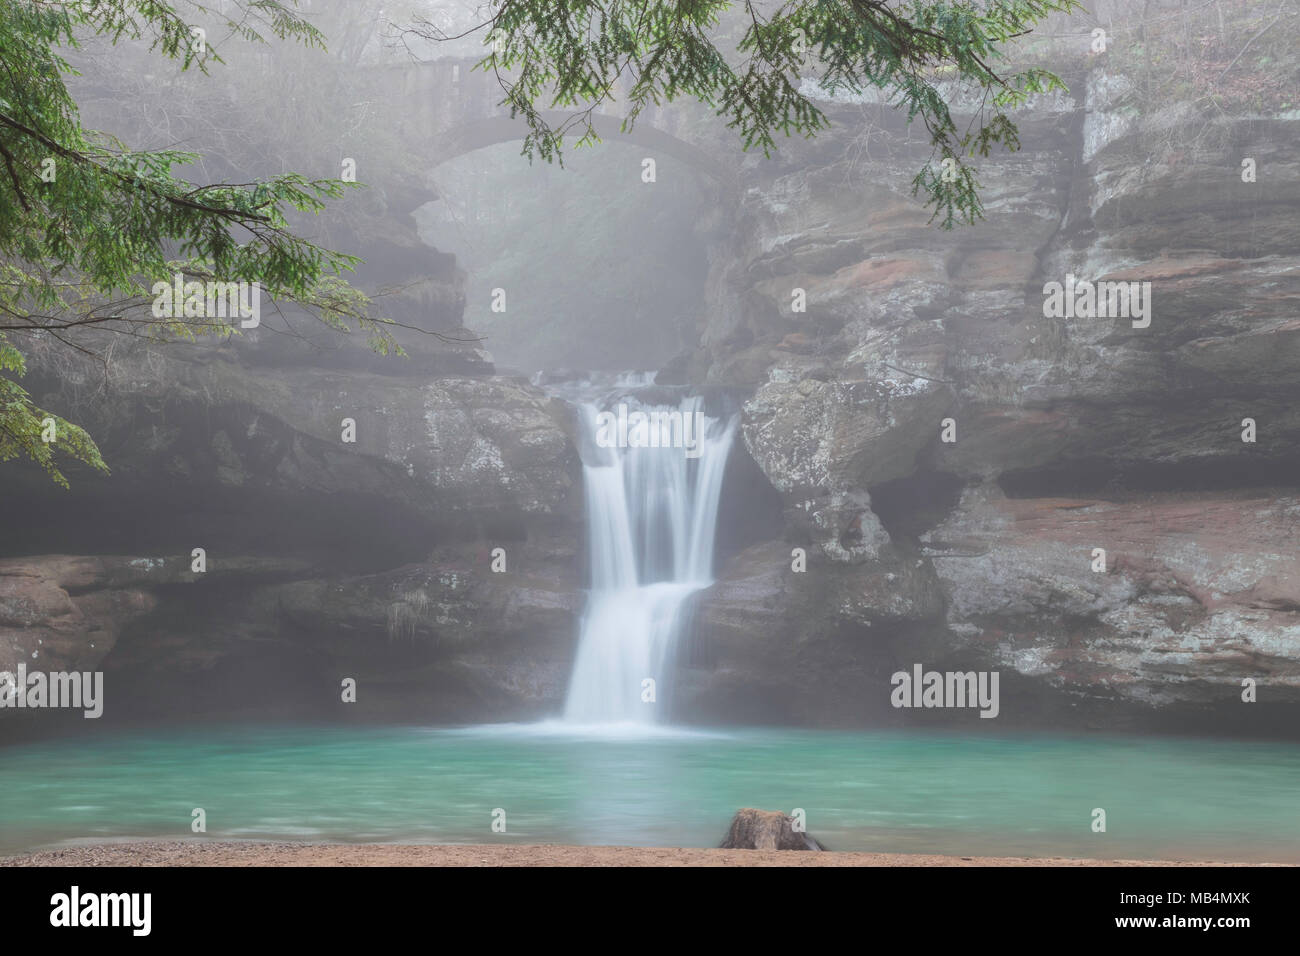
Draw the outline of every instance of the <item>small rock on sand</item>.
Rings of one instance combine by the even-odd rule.
[[[734,815],[728,834],[720,845],[719,849],[796,850],[822,851],[824,847],[807,833],[795,830],[795,819],[781,812],[759,810],[754,808],[742,808]]]

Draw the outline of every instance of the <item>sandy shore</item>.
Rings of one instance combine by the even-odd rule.
[[[549,845],[425,845],[262,843],[241,842],[138,842],[78,846],[0,859],[0,866],[906,866],[1024,866],[1047,867],[1113,866],[1134,867],[1163,866],[1229,866],[1233,863],[1006,857],[967,857],[881,853],[760,851],[685,848]]]

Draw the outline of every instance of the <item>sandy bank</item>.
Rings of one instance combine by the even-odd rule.
[[[965,857],[914,854],[727,850],[705,848],[547,845],[444,845],[322,844],[230,842],[139,842],[77,846],[0,859],[0,866],[566,866],[1033,866],[1038,867],[1061,866],[1224,866],[1232,863],[1008,857]]]

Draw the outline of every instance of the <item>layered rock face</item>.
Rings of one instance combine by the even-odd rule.
[[[1069,78],[1072,94],[1039,100],[1017,115],[1023,149],[979,162],[987,221],[951,234],[935,228],[908,189],[929,151],[886,108],[824,100],[834,127],[771,161],[747,160],[735,202],[703,213],[712,246],[699,346],[677,359],[659,380],[710,384],[747,395],[719,525],[720,580],[700,600],[675,699],[683,719],[841,725],[1099,726],[1293,733],[1300,724],[1300,479],[1300,120],[1286,115],[1207,119],[1190,103],[1135,109],[1124,74],[1101,64]],[[581,474],[568,410],[522,380],[500,375],[477,348],[404,333],[409,359],[381,359],[330,334],[290,340],[262,329],[222,346],[132,351],[117,358],[107,390],[93,368],[35,350],[27,384],[39,402],[87,425],[114,470],[110,478],[71,471],[72,493],[8,462],[0,512],[0,669],[105,670],[105,719],[245,714],[346,719],[504,720],[556,713],[569,675],[583,596]],[[389,242],[356,234],[375,262],[366,286],[405,285],[400,318],[459,336],[464,294],[454,261],[419,244],[407,213],[426,196],[391,196]],[[1000,715],[891,707],[891,675],[919,664],[938,670],[1000,672]],[[1150,283],[1150,320],[1045,313],[1046,286],[1076,280]],[[31,733],[35,717],[0,713],[0,735]],[[356,703],[342,703],[344,679],[356,681]],[[1243,158],[1254,160],[1255,182],[1241,179]]]
[[[988,220],[966,231],[936,231],[905,190],[926,154],[911,147],[891,116],[871,106],[824,102],[837,124],[830,134],[792,150],[740,203],[734,244],[716,250],[701,352],[691,358],[693,375],[754,388],[742,422],[745,444],[785,501],[786,536],[731,560],[703,605],[695,709],[705,716],[735,707],[739,688],[764,687],[769,709],[801,722],[963,720],[964,713],[897,711],[889,705],[890,673],[913,665],[993,669],[1002,673],[1002,722],[1227,727],[1294,733],[1300,698],[1300,583],[1295,532],[1300,468],[1300,162],[1300,122],[1292,115],[1210,120],[1187,103],[1135,110],[1128,79],[1102,66],[1070,78],[1072,95],[1041,100],[1019,115],[1022,151],[979,161]],[[1047,313],[1049,282],[1149,282],[1150,319]],[[1242,181],[1243,156],[1254,159],[1257,181]],[[807,550],[807,571],[795,570],[794,547]],[[1242,701],[1253,680],[1258,704]]]
[[[439,719],[535,714],[557,703],[567,674],[578,608],[579,467],[564,409],[524,382],[495,376],[486,355],[452,344],[378,366],[360,349],[270,365],[254,334],[235,347],[192,346],[118,356],[110,386],[91,401],[76,400],[96,384],[88,368],[32,373],[33,392],[52,407],[71,408],[96,438],[114,471],[110,477],[71,472],[72,492],[54,488],[38,474],[16,468],[2,506],[6,558],[0,558],[0,670],[104,670],[107,719],[243,714],[313,717],[412,716]],[[342,704],[343,679],[357,681],[356,704]],[[38,723],[28,714],[22,734]]]
[[[1113,496],[1109,501],[1093,498],[1009,498],[985,486],[966,493],[954,515],[924,538],[936,573],[948,598],[947,622],[954,634],[965,638],[1002,667],[1066,692],[1156,708],[1190,701],[1226,709],[1239,702],[1244,678],[1262,683],[1261,696],[1288,701],[1300,681],[1300,602],[1300,570],[1294,545],[1300,526],[1300,498],[1245,491]],[[1105,543],[1104,573],[1081,570],[1079,556],[1091,554],[1099,542]]]
[[[354,718],[503,719],[556,707],[571,652],[579,590],[580,481],[566,411],[523,381],[501,376],[464,323],[465,274],[454,256],[422,241],[412,213],[438,196],[431,182],[420,90],[393,91],[392,78],[419,74],[401,56],[399,70],[371,69],[362,27],[327,17],[356,47],[302,60],[286,48],[269,57],[234,49],[224,80],[156,76],[141,50],[90,63],[74,92],[89,127],[113,130],[140,148],[180,142],[204,156],[202,181],[244,182],[301,168],[366,184],[318,214],[290,214],[291,228],[323,246],[361,257],[351,282],[370,294],[408,358],[376,355],[358,339],[264,301],[261,326],[219,344],[205,341],[152,347],[131,337],[83,341],[112,353],[106,369],[42,338],[22,342],[31,368],[23,383],[38,401],[88,428],[113,471],[108,477],[71,469],[66,493],[18,462],[5,462],[0,499],[0,672],[21,663],[48,671],[102,669],[105,673],[104,722],[135,718],[172,721],[220,715]],[[0,736],[54,726],[62,715],[0,711]],[[431,110],[488,108],[460,100],[451,84]],[[355,680],[355,703],[343,704],[343,682]],[[263,104],[268,85],[284,94]]]

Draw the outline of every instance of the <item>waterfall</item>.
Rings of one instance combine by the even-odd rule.
[[[700,397],[683,398],[676,408],[664,405],[637,406],[639,413],[700,422],[696,448],[670,447],[602,447],[598,438],[603,414],[607,424],[614,414],[591,401],[580,405],[585,435],[583,458],[591,583],[564,714],[565,721],[584,724],[658,722],[669,700],[676,647],[682,631],[689,626],[690,596],[711,584],[714,538],[722,480],[736,425],[735,417],[723,420],[704,415]],[[646,679],[654,681],[654,703],[643,700]]]

